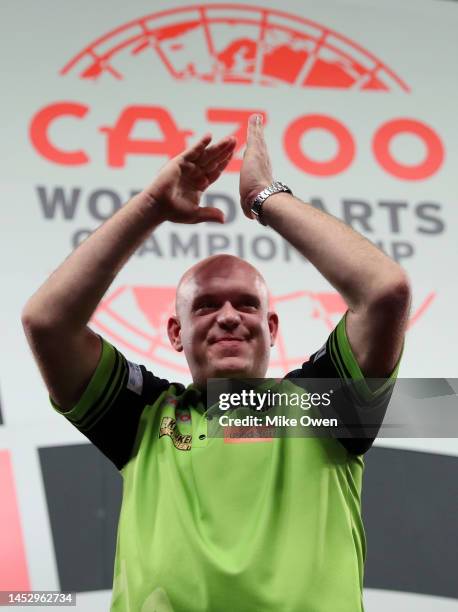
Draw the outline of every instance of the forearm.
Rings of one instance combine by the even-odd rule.
[[[162,222],[156,205],[143,192],[133,198],[119,211],[99,228],[88,238],[65,260],[28,301],[23,311],[23,320],[30,325],[46,329],[54,329],[78,332],[87,324],[101,299],[123,265],[147,237]]]
[[[406,282],[402,268],[366,239],[336,218],[317,209],[288,194],[279,193],[269,197],[263,204],[263,216],[266,222],[270,226],[307,258],[341,295],[352,310],[378,300],[382,300],[396,288]]]

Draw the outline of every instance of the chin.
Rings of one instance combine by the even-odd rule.
[[[246,364],[242,363],[240,359],[234,358],[231,358],[224,360],[224,363],[220,363],[216,365],[212,368],[212,372],[209,374],[209,378],[213,377],[216,378],[226,378],[235,377],[240,378],[247,377],[245,378],[253,377],[251,370]]]

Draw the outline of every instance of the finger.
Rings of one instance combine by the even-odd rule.
[[[232,147],[236,145],[236,140],[234,136],[226,136],[220,140],[216,143],[209,146],[206,152],[211,154],[216,153],[223,149]]]
[[[210,172],[207,176],[208,182],[209,180],[209,185],[213,183],[217,180],[224,170],[224,166],[223,168],[218,168]]]
[[[202,170],[203,172],[207,173],[212,171],[222,162],[232,157],[234,153],[234,148],[229,148],[231,149],[226,149],[222,151],[217,155],[208,159],[197,162]]]
[[[206,221],[224,223],[224,214],[220,209],[212,207],[199,207],[196,213],[195,219],[194,223],[208,222]]]
[[[263,139],[263,116],[257,112],[256,114],[252,114],[249,118],[247,132],[247,145],[249,146],[253,145],[259,141],[259,139]]]
[[[183,158],[187,161],[194,161],[200,157],[204,151],[207,146],[208,146],[212,139],[212,136],[209,132],[199,139],[197,143],[185,150],[182,154]]]
[[[211,172],[221,164],[227,165],[227,164],[233,156],[235,150],[231,149],[223,152],[220,156],[215,159],[209,160],[203,169],[206,173]]]
[[[236,139],[233,137],[226,137],[219,142],[206,148],[204,152],[201,157],[201,161],[202,165],[206,165],[210,163],[214,163],[225,157],[229,152],[233,152],[237,143]]]
[[[207,171],[206,175],[209,183],[213,183],[218,178],[228,165],[233,155],[231,154],[222,160],[213,168]]]

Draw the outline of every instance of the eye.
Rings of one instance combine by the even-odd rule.
[[[210,310],[218,308],[218,304],[215,302],[209,300],[201,303],[197,306],[196,310],[199,311],[203,311]]]
[[[254,303],[254,301],[249,300],[245,300],[247,301],[243,301],[239,306],[239,309],[245,311],[251,312],[256,311],[258,307],[257,303]]]

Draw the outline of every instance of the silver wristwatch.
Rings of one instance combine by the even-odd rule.
[[[272,195],[276,193],[282,192],[286,192],[292,194],[291,189],[285,184],[280,181],[273,181],[269,186],[259,193],[256,197],[252,202],[250,206],[251,211],[255,216],[258,221],[263,225],[268,225],[263,221],[262,214],[262,205],[267,198]]]

